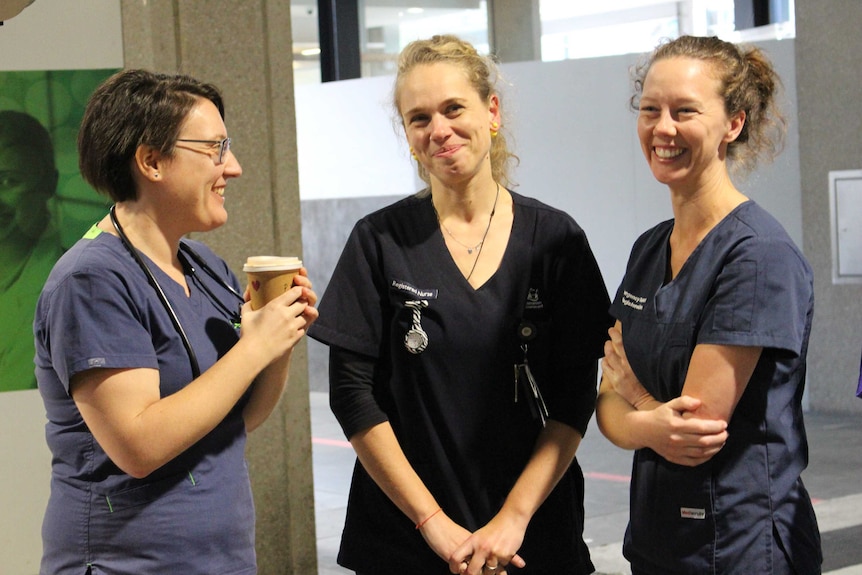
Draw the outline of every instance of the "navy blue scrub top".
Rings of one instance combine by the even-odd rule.
[[[40,296],[35,320],[37,381],[47,413],[46,440],[52,454],[51,493],[42,526],[43,554],[41,572],[50,575],[169,573],[196,575],[223,573],[249,575],[256,572],[254,541],[255,514],[245,456],[246,432],[242,412],[244,398],[217,427],[183,453],[143,479],[130,477],[117,467],[94,438],[68,391],[74,374],[93,368],[158,369],[161,397],[183,390],[193,378],[189,357],[169,317],[144,274],[118,238],[94,227],[57,262]],[[182,323],[204,372],[237,343],[239,335],[224,307],[237,305],[229,292],[206,274],[186,266],[187,296],[182,286],[146,259]],[[240,285],[226,263],[200,242],[188,241],[195,251],[237,291]]]
[[[712,460],[694,468],[674,465],[646,447],[634,453],[630,518],[623,551],[637,573],[781,573],[781,564],[791,563],[799,573],[819,573],[820,557],[819,535],[810,500],[800,478],[808,458],[801,404],[813,307],[813,277],[809,264],[777,221],[753,201],[742,203],[707,234],[671,282],[665,283],[669,262],[669,240],[674,221],[664,222],[641,236],[636,243],[610,312],[621,321],[626,355],[636,376],[655,398],[664,402],[681,395],[691,355],[697,344],[709,344],[763,347],[763,353],[729,424],[727,445]]]

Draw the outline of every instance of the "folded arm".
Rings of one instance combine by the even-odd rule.
[[[620,321],[609,331],[611,338],[605,347],[605,357],[602,363],[602,381],[597,402],[597,420],[602,431],[614,444],[627,449],[651,448],[671,462],[692,466],[708,461],[720,450],[727,438],[727,424],[750,379],[763,348],[704,344],[697,345],[692,356],[681,396],[665,403],[658,401],[649,394],[633,373],[625,355]]]

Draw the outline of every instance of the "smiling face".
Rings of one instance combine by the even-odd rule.
[[[157,169],[158,175],[156,179],[167,193],[158,199],[176,216],[182,219],[186,228],[182,233],[193,231],[208,231],[223,225],[227,220],[224,195],[228,180],[242,175],[242,169],[236,158],[230,150],[225,153],[223,163],[217,165],[219,145],[215,144],[184,142],[175,146],[172,157],[162,157]],[[179,133],[178,139],[219,141],[227,136],[226,129],[218,110],[209,100],[200,98],[198,104],[190,110]]]
[[[643,152],[655,178],[673,189],[696,189],[717,178],[725,176],[727,169],[725,161],[727,144],[737,137],[744,123],[744,112],[729,118],[725,110],[725,104],[719,92],[720,82],[711,72],[709,63],[696,59],[681,57],[674,57],[659,60],[653,63],[644,81],[638,116],[638,134]]]
[[[417,65],[400,82],[398,95],[399,109],[408,142],[418,160],[425,168],[431,177],[447,185],[454,185],[468,181],[481,171],[486,170],[490,173],[491,123],[499,121],[499,109],[497,96],[492,95],[486,103],[468,80],[466,73],[458,65],[443,63]]]

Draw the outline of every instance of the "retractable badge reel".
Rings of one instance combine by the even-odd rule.
[[[516,404],[519,399],[519,387],[523,386],[525,394],[533,400],[528,403],[533,419],[538,418],[545,428],[549,413],[537,383],[529,366],[528,357],[529,342],[533,341],[538,334],[536,325],[527,320],[522,320],[518,327],[518,336],[521,343],[520,346],[523,352],[523,359],[521,363],[514,365],[514,400]]]
[[[428,306],[427,300],[405,301],[405,307],[412,309],[412,327],[407,331],[404,341],[405,348],[412,354],[419,354],[427,348],[429,342],[427,334],[422,328],[421,323],[421,313],[422,309]]]

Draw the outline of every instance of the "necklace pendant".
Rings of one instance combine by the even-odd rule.
[[[469,255],[473,253],[473,249],[469,248],[467,248],[468,254]]]

